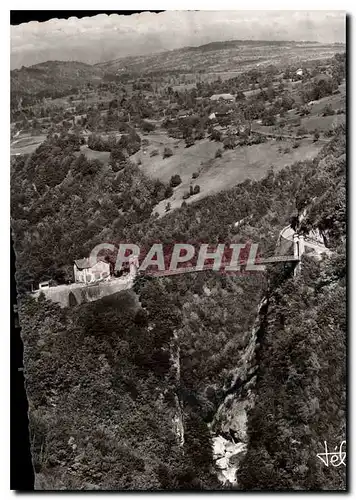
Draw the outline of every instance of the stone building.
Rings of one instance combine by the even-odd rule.
[[[110,277],[110,264],[106,262],[102,261],[98,261],[92,266],[90,266],[89,258],[82,258],[84,259],[75,260],[74,265],[74,278],[76,283],[93,283]]]

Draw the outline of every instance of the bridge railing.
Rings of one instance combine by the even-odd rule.
[[[184,267],[173,270],[154,270],[145,272],[146,275],[153,276],[168,276],[179,275],[189,273],[201,272],[205,271],[214,270],[214,264],[206,264],[202,268],[190,267]],[[257,265],[271,264],[275,263],[286,262],[299,262],[300,259],[291,255],[278,255],[274,256],[265,258],[257,258],[253,263]],[[242,268],[252,263],[245,260],[238,262],[239,267]],[[224,267],[220,267],[218,271],[221,272],[233,273],[239,271],[230,271]]]

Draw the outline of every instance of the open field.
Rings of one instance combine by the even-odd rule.
[[[301,121],[301,127],[305,128],[309,133],[310,133],[317,129],[321,132],[324,132],[331,129],[334,126],[340,125],[341,123],[345,123],[345,114],[339,114],[341,115],[323,116],[311,116],[303,117]]]
[[[216,151],[222,144],[206,139],[198,142],[193,146],[186,148],[184,140],[178,141],[175,139],[162,135],[161,139],[150,140],[150,145],[148,146],[146,156],[142,152],[136,153],[136,159],[140,158],[142,163],[141,168],[146,175],[153,177],[157,177],[163,182],[168,183],[172,175],[179,174],[182,178],[191,179],[192,173],[200,170],[202,162],[206,161],[214,157]],[[163,150],[165,145],[169,146],[173,152],[173,156],[163,159]],[[159,149],[159,155],[150,158],[150,152],[155,149]],[[179,147],[174,147],[175,143]],[[167,141],[164,141],[164,136]]]
[[[324,143],[315,143],[310,139],[301,139],[299,147],[294,149],[292,140],[277,141],[273,140],[257,145],[239,147],[233,150],[228,150],[223,152],[222,158],[215,158],[216,149],[222,148],[221,143],[205,139],[197,142],[189,148],[185,147],[184,141],[179,141],[178,147],[172,149],[174,155],[166,159],[162,159],[164,140],[162,136],[160,142],[161,146],[160,154],[151,158],[148,153],[157,147],[158,142],[157,138],[148,146],[146,155],[136,154],[136,159],[141,158],[141,169],[150,177],[157,178],[164,182],[168,183],[172,175],[179,174],[182,180],[181,184],[174,189],[174,193],[172,197],[159,203],[153,210],[161,215],[165,214],[165,207],[169,201],[172,209],[179,207],[183,200],[183,195],[189,190],[190,186],[200,185],[200,193],[187,199],[186,203],[191,203],[209,195],[228,188],[247,179],[260,180],[271,166],[276,171],[297,161],[301,161],[315,157]],[[196,179],[192,179],[192,174],[197,171],[200,176]],[[166,137],[168,141],[173,139]]]
[[[47,135],[39,135],[33,136],[29,134],[24,134],[13,140],[10,147],[10,152],[11,156],[23,154],[29,154],[33,152],[45,139]]]

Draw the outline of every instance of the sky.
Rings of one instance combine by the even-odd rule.
[[[154,53],[189,46],[197,46],[214,41],[220,41],[237,39],[270,40],[297,40],[325,42],[345,42],[345,13],[340,11],[245,11],[167,11],[159,13],[145,12],[131,15],[103,14],[92,17],[62,19],[54,18],[46,22],[33,21],[15,26],[11,26],[11,69],[27,66],[50,60],[74,60],[91,64],[112,60],[120,57]]]

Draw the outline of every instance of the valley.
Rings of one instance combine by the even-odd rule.
[[[345,44],[289,41],[230,40],[139,56],[122,57],[92,65],[73,61],[49,61],[11,71],[11,225],[16,255],[16,279],[29,413],[30,446],[33,459],[36,490],[175,491],[337,491],[346,489],[345,468],[324,468],[316,456],[324,439],[334,445],[346,439],[346,225],[346,129],[347,125]],[[176,243],[207,244],[209,252],[217,252],[218,244],[258,245],[260,259],[268,259],[264,272],[223,273],[211,269],[213,256],[205,257],[209,264],[199,272],[164,273],[154,276],[148,272],[132,273],[132,259],[136,262],[157,242],[173,248]],[[129,264],[123,270],[114,268],[120,243],[134,244],[144,251],[128,256]],[[107,245],[93,265],[89,258],[94,247]]]

